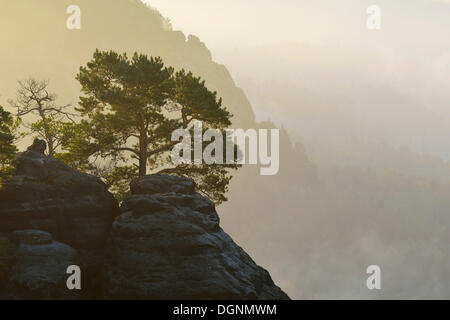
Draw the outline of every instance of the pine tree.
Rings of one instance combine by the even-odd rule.
[[[184,70],[176,72],[170,67],[166,67],[161,59],[135,53],[131,59],[125,54],[119,54],[113,51],[103,52],[97,50],[94,54],[93,59],[80,69],[77,79],[81,85],[83,95],[80,99],[79,111],[84,120],[78,125],[84,128],[77,131],[84,137],[73,139],[66,148],[69,152],[65,157],[73,160],[82,155],[76,162],[81,163],[83,159],[90,159],[82,165],[89,166],[96,159],[107,159],[109,169],[104,172],[104,179],[123,192],[124,181],[128,182],[134,176],[144,176],[150,172],[156,173],[159,169],[166,173],[194,178],[199,190],[219,203],[226,200],[225,194],[231,177],[228,170],[238,168],[237,164],[217,165],[173,165],[168,154],[178,142],[171,140],[172,132],[177,129],[191,130],[195,121],[202,121],[204,129],[209,128],[223,130],[231,124],[231,115],[223,105],[216,92],[209,91],[203,80]]]

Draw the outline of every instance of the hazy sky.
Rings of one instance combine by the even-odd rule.
[[[408,43],[416,44],[418,39],[429,48],[448,41],[450,26],[450,0],[340,0],[283,0],[279,1],[241,0],[142,0],[160,11],[165,16],[170,18],[175,29],[181,30],[186,33],[198,35],[210,48],[242,46],[283,42],[318,43],[336,42],[341,43],[357,43],[367,41],[382,41],[385,45],[389,44],[408,47]],[[366,27],[367,7],[373,4],[379,5],[382,11],[382,30],[376,33],[369,33]],[[434,34],[424,34],[423,30],[434,31]]]
[[[320,96],[334,92],[344,96],[357,106],[360,114],[374,123],[374,129],[378,137],[385,132],[392,144],[412,146],[418,152],[431,152],[450,160],[447,144],[450,121],[447,102],[450,98],[450,0],[269,0],[143,0],[171,20],[174,29],[199,36],[212,52],[214,60],[227,66],[237,82],[248,94],[257,115],[260,119],[270,115],[270,119],[287,126],[289,121],[305,115],[300,113],[287,117],[287,102],[280,106],[266,107],[266,112],[262,114],[263,104],[269,99],[265,94],[257,100],[251,94],[251,88],[241,81],[243,77],[255,82],[280,80],[287,86],[302,83],[321,90]],[[367,30],[367,10],[370,5],[378,5],[381,10],[381,30]],[[301,110],[306,108],[303,94],[293,98],[292,105]],[[299,49],[288,44],[306,45],[309,49]],[[395,99],[391,92],[406,99]],[[283,107],[284,113],[274,112]],[[397,141],[393,132],[401,136]],[[335,106],[329,105],[330,110]]]
[[[226,47],[244,45],[264,44],[278,42],[286,42],[312,40],[316,41],[330,33],[335,33],[337,29],[333,24],[339,23],[339,19],[352,20],[356,28],[361,27],[360,16],[351,14],[357,6],[364,10],[360,0],[358,5],[353,0],[353,10],[349,10],[349,4],[340,6],[330,5],[330,1],[314,1],[294,0],[272,1],[248,0],[230,0],[226,1],[210,0],[143,0],[159,10],[172,21],[174,28],[198,35],[211,47]],[[341,25],[339,32],[343,31],[350,32],[349,25],[345,26]]]

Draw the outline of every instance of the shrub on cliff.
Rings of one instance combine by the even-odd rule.
[[[17,150],[14,144],[14,140],[15,138],[13,132],[16,123],[14,119],[10,113],[6,111],[0,106],[0,188],[2,182],[11,174]]]

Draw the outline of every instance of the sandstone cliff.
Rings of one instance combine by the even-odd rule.
[[[196,192],[194,182],[188,179],[164,175],[152,175],[132,181],[131,187],[132,195],[123,202],[120,208],[103,183],[95,177],[75,171],[56,159],[44,155],[37,142],[19,157],[16,175],[0,189],[0,236],[7,245],[0,246],[0,261],[6,261],[0,269],[0,297],[11,299],[71,299],[90,298],[125,299],[288,299],[287,295],[274,284],[268,272],[259,266],[221,229],[214,203]],[[82,289],[73,291],[66,289],[67,267],[74,264],[80,266],[82,271]]]

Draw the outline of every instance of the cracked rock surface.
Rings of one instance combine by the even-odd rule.
[[[124,201],[121,208],[122,213],[113,224],[111,235],[106,252],[105,293],[107,298],[146,299],[288,299],[287,295],[274,284],[268,272],[256,264],[219,226],[219,218],[213,202],[194,191],[194,184],[192,180],[183,178],[158,175],[151,175],[131,182],[133,195]]]

